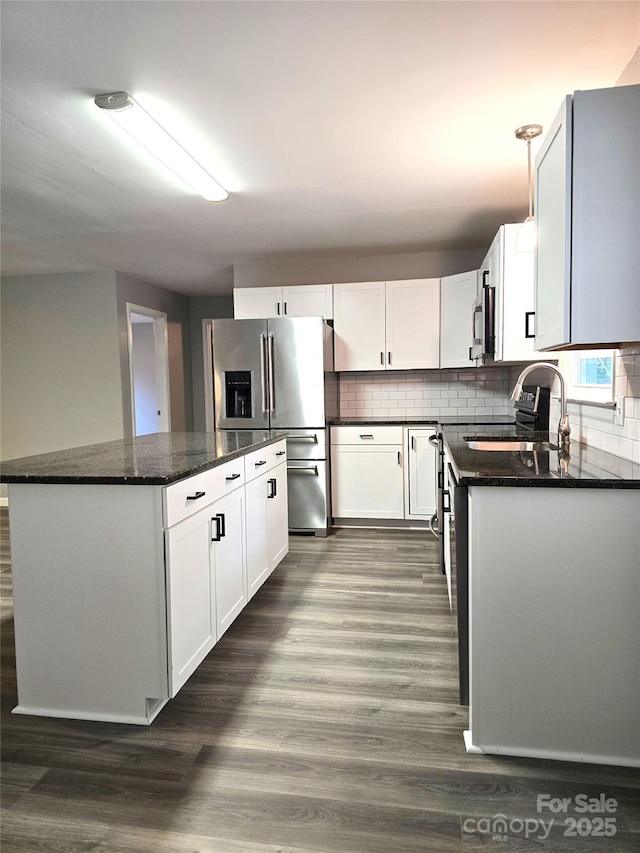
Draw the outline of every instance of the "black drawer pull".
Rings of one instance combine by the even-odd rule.
[[[239,473],[234,473],[233,475],[225,477],[227,481],[232,481],[237,479],[242,475]]]
[[[277,456],[281,456],[286,454],[286,451],[280,451],[275,454]]]
[[[206,492],[204,491],[198,491],[193,495],[188,495],[185,499],[189,501],[193,500],[197,500],[204,496],[205,496]]]
[[[255,467],[258,467],[263,465],[266,464],[266,460],[262,460],[255,463]]]
[[[372,439],[374,438],[373,434],[361,434],[358,436],[362,439]]]

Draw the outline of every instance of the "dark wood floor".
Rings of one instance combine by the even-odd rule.
[[[425,532],[342,530],[325,540],[293,536],[291,552],[179,694],[149,727],[58,720],[11,715],[16,700],[10,568],[6,511],[1,512],[3,793],[2,853],[153,853],[232,853],[260,851],[267,853],[401,853],[412,851],[470,851],[485,846],[497,850],[640,851],[640,773],[622,768],[466,755],[462,742],[467,710],[458,706],[455,626],[447,604],[445,583],[437,568],[434,540]],[[523,820],[538,820],[536,794],[565,797],[606,795],[618,799],[615,837],[564,837],[559,818],[545,841],[541,826],[526,841]],[[511,824],[505,841],[480,832],[486,819],[502,813]]]

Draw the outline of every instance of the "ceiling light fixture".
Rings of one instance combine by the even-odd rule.
[[[528,214],[520,228],[516,240],[516,250],[521,252],[530,251],[534,251],[536,235],[535,230],[535,223],[533,211],[533,179],[531,163],[531,140],[540,135],[543,129],[541,125],[535,124],[530,124],[518,128],[515,132],[516,138],[525,140],[527,144],[528,180],[529,201]]]
[[[96,106],[105,111],[121,128],[183,181],[188,186],[208,201],[224,201],[229,197],[227,192],[169,133],[126,92],[116,92],[96,96],[94,100]]]

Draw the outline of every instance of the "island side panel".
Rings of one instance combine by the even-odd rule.
[[[166,608],[161,490],[160,486],[12,484],[8,488],[14,598],[18,700],[17,713],[148,724],[168,698]]]
[[[470,599],[471,673],[470,727],[472,744],[486,752],[640,766],[640,670],[638,666],[640,631],[640,490],[547,488],[526,489],[470,487]]]

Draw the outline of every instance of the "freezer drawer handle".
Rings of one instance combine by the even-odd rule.
[[[254,462],[255,467],[259,467],[263,465],[267,464],[267,460],[261,460],[255,463]]]
[[[188,495],[186,498],[187,501],[197,500],[205,496],[206,492],[204,491],[198,491],[193,495]]]
[[[277,487],[275,478],[271,478],[267,481],[269,488],[269,492],[267,495],[267,499],[275,498],[277,493]]]
[[[318,476],[318,467],[316,466],[294,467],[292,466],[287,466],[287,472],[312,472],[316,476]]]
[[[308,440],[314,443],[318,444],[318,438],[316,433],[311,435],[292,435],[286,436],[287,440]]]
[[[227,481],[231,481],[235,480],[241,476],[240,473],[235,473],[230,476],[227,476],[226,479]]]

